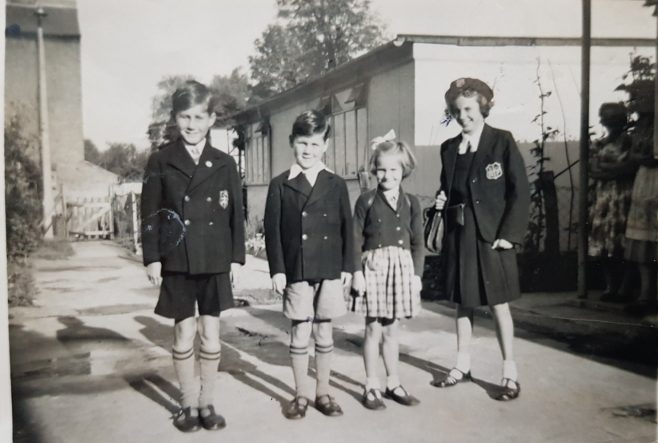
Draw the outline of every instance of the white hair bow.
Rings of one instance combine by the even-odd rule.
[[[387,132],[384,136],[379,136],[372,139],[370,143],[371,143],[371,149],[375,149],[378,144],[385,142],[390,142],[395,140],[396,138],[396,134],[393,128],[391,130]]]

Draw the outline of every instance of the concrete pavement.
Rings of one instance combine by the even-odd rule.
[[[335,323],[336,346],[333,383],[337,400],[346,412],[342,418],[327,418],[311,408],[303,421],[288,421],[281,415],[281,406],[292,397],[294,384],[288,362],[288,323],[280,312],[280,304],[253,304],[264,299],[270,283],[265,262],[251,257],[241,278],[242,288],[237,295],[251,305],[231,310],[222,315],[222,356],[216,400],[217,410],[225,416],[229,427],[221,431],[180,434],[171,424],[178,394],[171,362],[171,322],[152,314],[158,291],[148,285],[142,265],[122,257],[125,253],[111,242],[73,243],[76,255],[64,261],[36,261],[37,306],[10,310],[11,357],[15,435],[16,442],[276,442],[310,440],[316,442],[654,442],[657,438],[655,345],[655,329],[639,325],[620,314],[578,308],[565,296],[526,295],[514,306],[518,338],[516,345],[522,391],[520,399],[503,404],[488,397],[500,377],[500,357],[491,320],[485,314],[476,319],[472,369],[476,381],[441,391],[428,385],[434,376],[450,367],[454,358],[455,338],[451,307],[427,301],[420,316],[401,324],[401,379],[406,388],[421,400],[421,405],[409,409],[388,401],[385,412],[364,410],[360,403],[364,373],[361,355],[363,320],[351,313]]]

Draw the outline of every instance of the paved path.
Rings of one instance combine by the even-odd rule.
[[[222,316],[223,353],[215,406],[226,418],[229,426],[223,431],[182,435],[171,424],[170,418],[176,407],[177,390],[170,357],[171,323],[151,313],[158,293],[148,285],[141,265],[122,257],[123,252],[110,242],[74,243],[75,256],[67,260],[35,262],[38,293],[36,307],[12,309],[10,323],[11,358],[16,442],[256,442],[284,442],[288,441],[339,442],[656,442],[656,367],[600,354],[596,356],[579,347],[570,346],[568,336],[554,340],[541,328],[550,328],[538,301],[517,307],[520,323],[516,348],[523,391],[519,400],[505,404],[490,399],[488,393],[500,377],[500,357],[490,319],[477,317],[473,353],[473,373],[477,380],[444,391],[429,386],[430,379],[452,364],[455,341],[451,308],[427,301],[420,317],[403,323],[401,330],[401,380],[423,403],[415,408],[407,408],[388,402],[386,411],[370,412],[359,404],[364,373],[361,355],[362,319],[351,313],[337,322],[334,384],[336,396],[346,414],[341,418],[326,418],[311,408],[303,421],[288,421],[281,415],[281,405],[292,396],[293,379],[288,363],[287,322],[280,313],[280,303],[233,309]],[[249,300],[249,291],[264,291],[270,285],[263,262],[251,258],[242,278],[246,288],[240,295]],[[568,323],[572,311],[557,311]]]

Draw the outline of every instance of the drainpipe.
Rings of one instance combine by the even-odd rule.
[[[39,126],[40,134],[42,181],[42,189],[43,231],[45,239],[53,239],[53,234],[52,218],[53,212],[52,175],[50,149],[48,111],[44,38],[43,32],[42,21],[47,15],[43,7],[37,6],[35,10],[35,15],[37,18],[37,39],[38,73]]]

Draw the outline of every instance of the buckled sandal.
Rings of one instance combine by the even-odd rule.
[[[283,412],[285,417],[292,420],[304,418],[309,404],[309,399],[303,396],[296,396],[293,400],[288,403]]]
[[[216,413],[213,405],[207,405],[206,407],[200,408],[199,413],[199,420],[203,428],[207,430],[218,430],[223,428],[227,425],[224,417]],[[202,410],[208,410],[209,414],[204,416],[202,413]]]
[[[325,394],[315,398],[315,406],[318,411],[327,416],[334,417],[343,415],[343,411],[333,397],[327,394]]]
[[[200,421],[198,416],[192,416],[191,412],[193,408],[189,407],[185,407],[180,409],[174,417],[173,424],[179,431],[187,433],[197,431],[201,429]]]
[[[363,406],[371,410],[381,410],[387,408],[383,401],[381,393],[379,389],[370,389],[365,391],[363,395],[362,402]]]
[[[463,382],[469,381],[472,379],[470,370],[466,373],[456,368],[452,368],[448,373],[442,377],[429,383],[435,387],[442,388],[451,387]]]
[[[496,400],[501,401],[509,401],[515,399],[519,397],[521,388],[519,382],[515,380],[508,378],[503,378],[501,382],[500,388],[500,392],[498,392],[492,397]]]
[[[385,392],[385,397],[389,398],[402,405],[407,406],[414,406],[420,403],[420,400],[408,393],[402,385],[398,385],[398,386],[391,390],[387,388]],[[396,392],[401,391],[401,395]]]

